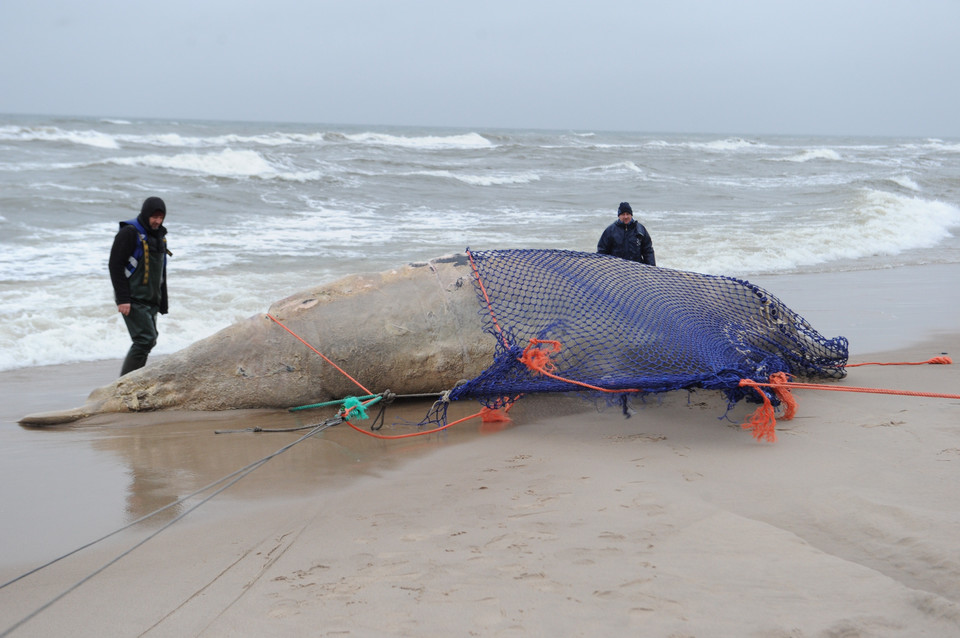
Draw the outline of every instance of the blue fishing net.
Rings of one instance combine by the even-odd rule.
[[[574,392],[600,396],[611,390],[637,396],[683,389],[701,388],[723,391],[731,406],[743,398],[756,402],[756,391],[739,385],[743,378],[765,383],[772,373],[782,372],[801,378],[843,378],[848,354],[847,338],[825,339],[802,318],[765,290],[740,279],[653,267],[605,255],[558,250],[503,250],[469,251],[485,330],[497,343],[493,364],[478,376],[454,388],[448,399],[475,399],[491,408],[503,407],[525,393]],[[541,362],[540,369],[531,368],[523,359]],[[777,398],[768,393],[775,406]]]

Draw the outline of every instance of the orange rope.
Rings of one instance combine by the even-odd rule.
[[[518,360],[534,371],[557,380],[593,390],[608,393],[629,393],[642,392],[642,390],[634,388],[622,389],[609,389],[577,381],[559,376],[552,373],[556,368],[549,355],[558,353],[562,347],[560,341],[548,340],[541,340],[532,338],[528,346]],[[552,346],[552,351],[541,350],[537,345],[548,344]]]
[[[469,420],[474,418],[481,417],[484,423],[510,421],[509,417],[504,413],[511,407],[509,406],[502,411],[496,410],[487,407],[483,407],[480,412],[474,414],[431,430],[408,433],[396,435],[384,435],[371,431],[360,428],[349,421],[345,421],[351,428],[361,433],[374,438],[390,440],[391,439],[400,439],[427,435],[445,430],[452,426]]]
[[[335,368],[359,387],[367,394],[374,394],[355,379],[334,363],[310,344],[294,332],[271,314],[267,313],[266,316],[289,333]]]
[[[874,362],[848,363],[845,367],[854,367],[868,365],[915,365],[938,364],[942,364],[949,365],[953,363],[952,359],[948,356],[936,356],[926,361],[916,362]]]
[[[778,372],[770,375],[768,383],[761,383],[748,379],[742,379],[739,384],[742,387],[752,387],[760,396],[763,402],[754,412],[741,427],[746,430],[750,430],[755,439],[776,442],[775,428],[776,424],[775,413],[770,399],[766,393],[760,390],[760,386],[771,387],[777,397],[785,407],[783,419],[790,420],[795,416],[797,404],[789,389],[790,384],[785,372]]]
[[[478,269],[473,259],[471,251],[467,250],[467,254],[478,285],[483,295],[494,326],[500,335],[501,340],[504,346],[509,349],[510,345],[505,336],[492,309],[492,303],[489,297],[479,273]]]
[[[744,379],[738,384],[742,387],[753,387],[764,401],[741,427],[752,431],[753,436],[758,440],[776,441],[775,428],[776,423],[773,406],[767,394],[759,389],[763,387],[771,388],[785,406],[784,420],[792,420],[796,410],[796,403],[790,391],[792,389],[810,389],[845,392],[882,394],[933,398],[960,399],[960,395],[887,389],[789,382],[785,373],[772,374],[768,383],[757,382],[750,379]]]
[[[778,386],[789,389],[812,389],[843,392],[882,394],[934,398],[943,398],[960,400],[960,395],[956,394],[948,394],[898,390],[845,386],[838,386],[822,384],[815,384],[791,382],[787,382],[782,384],[777,384]],[[748,379],[740,380],[740,386],[751,386],[774,387],[774,383],[766,383],[756,382]]]

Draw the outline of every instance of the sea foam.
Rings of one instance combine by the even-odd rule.
[[[94,130],[66,130],[51,126],[32,127],[12,126],[1,126],[0,131],[0,140],[5,140],[23,142],[37,141],[42,142],[66,142],[76,144],[109,149],[119,148],[119,144],[114,135]]]
[[[319,171],[286,171],[273,164],[257,151],[226,149],[218,152],[204,153],[186,153],[174,155],[146,155],[134,157],[112,158],[105,162],[113,164],[131,166],[141,166],[190,172],[217,177],[230,178],[246,178],[277,179],[301,182],[318,179],[320,175]]]
[[[875,258],[895,260],[896,256],[906,251],[932,247],[952,235],[952,229],[960,227],[960,208],[948,203],[863,188],[856,197],[850,208],[795,220],[791,224],[775,223],[772,217],[755,216],[741,221],[742,231],[729,231],[721,235],[712,234],[708,226],[700,225],[688,230],[682,229],[655,237],[659,265],[714,274],[744,276],[750,273],[776,273],[808,268],[826,268],[831,262]]]
[[[781,161],[802,162],[806,162],[814,160],[828,160],[837,161],[841,160],[841,156],[835,149],[818,148],[820,149],[806,149],[800,153],[783,158],[774,158]]]
[[[480,134],[474,133],[444,136],[421,136],[409,137],[379,133],[366,132],[357,134],[346,134],[346,138],[355,142],[378,145],[406,147],[416,149],[472,149],[493,147],[492,143]]]

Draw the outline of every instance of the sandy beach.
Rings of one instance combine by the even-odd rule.
[[[509,427],[484,426],[475,420],[438,435],[395,441],[374,440],[340,425],[301,442],[163,530],[198,502],[194,498],[0,590],[0,631],[13,636],[592,636],[596,635],[802,637],[960,636],[960,399],[798,389],[796,419],[778,422],[776,444],[757,442],[738,426],[756,406],[742,403],[726,416],[722,398],[711,392],[673,393],[640,407],[631,418],[571,398],[530,397],[516,404]],[[23,414],[79,406],[91,389],[113,380],[120,363],[112,361],[0,372],[3,441],[0,475],[0,584],[251,464],[301,437],[303,433],[214,433],[224,429],[296,427],[320,421],[326,414],[253,411],[112,415],[53,429],[23,429],[15,423]],[[950,265],[751,279],[774,293],[827,336],[845,335],[851,340],[851,362],[913,362],[960,354],[960,299],[955,286],[960,267]],[[960,364],[855,367],[836,385],[960,395]],[[419,421],[428,403],[391,405],[387,421]],[[457,405],[453,417],[475,413],[477,405]]]

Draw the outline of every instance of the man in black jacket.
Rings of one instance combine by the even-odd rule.
[[[655,256],[651,238],[645,227],[633,219],[632,208],[628,202],[621,202],[618,209],[618,220],[604,230],[597,246],[597,252],[655,266]]]
[[[149,197],[144,202],[137,218],[121,222],[111,250],[108,266],[118,311],[122,314],[132,342],[121,369],[121,376],[144,366],[150,352],[157,342],[158,333],[156,315],[168,313],[166,274],[166,257],[172,254],[167,249],[166,238],[167,230],[163,225],[166,213],[165,203],[158,197]]]

